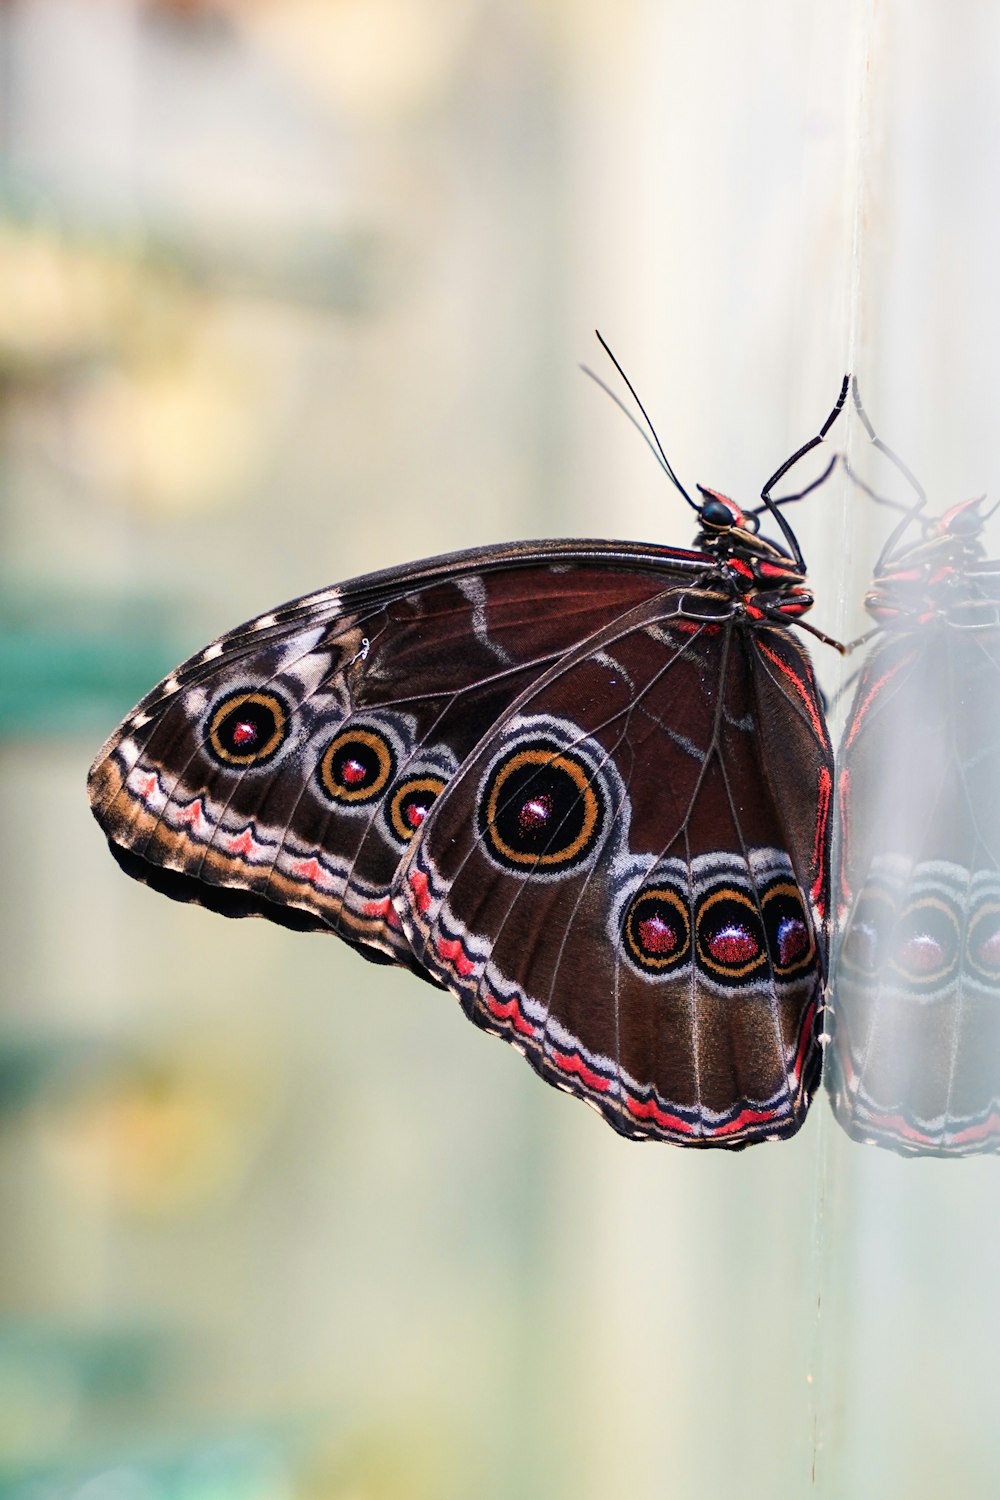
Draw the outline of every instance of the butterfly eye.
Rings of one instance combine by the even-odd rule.
[[[666,974],[674,971],[690,959],[690,921],[687,904],[679,892],[667,886],[660,885],[640,889],[629,904],[623,923],[626,955],[646,973]]]
[[[703,524],[719,529],[728,528],[734,525],[735,518],[731,509],[721,500],[712,498],[706,501],[701,510],[700,518]]]
[[[768,959],[765,934],[756,905],[744,892],[728,887],[721,887],[711,892],[703,901],[697,917],[697,948],[700,965],[709,976],[728,985],[740,985],[752,979],[767,969]]]
[[[588,765],[553,742],[537,741],[520,745],[496,763],[487,778],[479,809],[480,828],[489,849],[503,867],[521,870],[535,866],[542,873],[569,870],[584,861],[600,837],[604,819],[604,798]]]
[[[407,778],[399,783],[393,792],[388,805],[388,820],[391,831],[400,842],[408,843],[420,828],[433,803],[444,789],[446,782],[440,777],[427,775]]]
[[[380,796],[389,784],[395,768],[395,756],[388,739],[371,729],[354,728],[337,736],[325,750],[319,762],[318,775],[321,787],[334,801],[350,804],[367,803]]]
[[[223,699],[212,713],[208,729],[208,746],[215,758],[226,765],[248,768],[265,764],[272,759],[286,739],[289,722],[289,711],[283,700],[273,692],[257,691],[232,694]]]

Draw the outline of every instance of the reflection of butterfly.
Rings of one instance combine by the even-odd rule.
[[[981,535],[988,514],[980,499],[963,502],[931,522],[911,508],[883,551],[865,604],[877,622],[878,639],[860,675],[837,760],[841,835],[837,900],[842,912],[834,983],[833,1032],[827,1079],[838,1120],[853,1137],[910,1153],[951,1155],[1000,1150],[1000,563],[985,561]],[[916,524],[922,533],[915,541],[900,540]]]
[[[526,543],[468,552],[389,570],[307,596],[236,629],[190,659],[139,704],[100,752],[90,776],[91,806],[124,870],[167,894],[232,915],[262,915],[290,926],[334,931],[373,961],[400,964],[455,994],[474,1023],[514,1044],[544,1079],[588,1101],[625,1136],[734,1147],[791,1134],[801,1125],[819,1069],[814,1020],[823,982],[832,757],[808,653],[788,629],[810,606],[800,549],[769,490],[794,461],[821,441],[845,397],[847,383],[822,432],[777,471],[750,512],[710,489],[694,504],[700,527],[697,552],[600,540]],[[776,520],[788,549],[756,534],[763,511]]]

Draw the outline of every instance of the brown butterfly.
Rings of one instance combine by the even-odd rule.
[[[624,1136],[733,1148],[792,1134],[802,1124],[819,1071],[816,1019],[824,981],[832,756],[809,654],[790,629],[812,605],[799,546],[779,507],[818,487],[772,500],[772,486],[822,439],[844,404],[847,381],[823,429],[774,473],[753,510],[703,487],[693,502],[658,449],[666,473],[699,515],[696,551],[612,541],[544,541],[489,547],[390,569],[308,595],[232,630],[176,669],[140,703],[104,745],[90,773],[90,803],[122,868],[168,895],[234,916],[259,915],[289,926],[334,932],[372,961],[401,965],[456,995],[471,1021],[514,1045],[544,1079],[588,1101]],[[762,514],[776,522],[781,542],[759,535]]]

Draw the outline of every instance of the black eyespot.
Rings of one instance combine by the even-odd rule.
[[[543,873],[568,871],[586,859],[601,835],[605,813],[603,792],[594,780],[592,769],[572,752],[551,741],[539,740],[521,744],[495,764],[486,780],[480,800],[479,828],[491,853],[506,868]]]
[[[809,971],[814,966],[816,951],[811,924],[805,910],[799,890],[792,882],[782,881],[771,886],[764,891],[761,902],[768,949],[776,978],[786,979]]]
[[[698,963],[710,978],[728,985],[739,986],[750,982],[769,970],[769,963],[765,933],[756,904],[744,891],[728,886],[719,886],[704,897],[698,910],[696,921],[696,940]]]
[[[675,971],[689,961],[691,946],[690,920],[687,901],[681,892],[663,882],[639,889],[629,904],[623,920],[624,948],[627,957],[647,974],[666,975]]]
[[[395,754],[387,738],[373,729],[355,727],[338,735],[324,751],[318,766],[318,779],[322,788],[334,801],[355,805],[373,801],[385,791],[395,770]]]
[[[260,766],[271,761],[286,739],[289,725],[289,710],[284,700],[271,690],[231,693],[216,706],[209,720],[207,745],[214,758],[225,765],[248,768]]]
[[[895,907],[888,893],[875,889],[868,889],[860,899],[850,919],[842,947],[841,958],[846,972],[865,978],[875,977],[881,970],[885,961],[890,936],[895,919]]]
[[[403,843],[408,843],[419,830],[433,803],[444,789],[446,783],[442,777],[429,774],[409,777],[400,781],[393,791],[387,806],[388,821],[390,829],[396,839]]]

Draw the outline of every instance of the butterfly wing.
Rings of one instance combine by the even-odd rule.
[[[839,753],[838,795],[841,823],[838,903],[842,912],[833,990],[833,1035],[828,1082],[836,1117],[852,1137],[910,1154],[956,1155],[1000,1150],[1000,800],[996,792],[1000,749],[1000,630],[992,607],[973,629],[940,620],[889,635],[872,652],[860,677]]]
[[[375,574],[304,597],[243,625],[196,654],[144,699],[103,747],[90,773],[91,806],[124,870],[168,894],[235,916],[260,915],[293,927],[332,930],[376,961],[404,964],[429,977],[415,960],[388,895],[397,864],[434,801],[473,747],[527,685],[608,620],[661,590],[665,579],[697,578],[711,562],[699,554],[621,544],[573,541],[477,550]]]
[[[516,1043],[543,1076],[590,1101],[624,1134],[732,1147],[796,1130],[807,1108],[819,1060],[812,1028],[822,982],[829,750],[807,654],[783,627],[750,623],[708,579],[714,565],[703,554],[575,541],[471,552],[357,580],[265,614],[198,653],[143,701],[101,751],[91,773],[91,805],[124,869],[171,895],[222,911],[336,932],[369,958],[404,965],[456,993],[476,1023]]]
[[[591,1103],[626,1136],[734,1147],[794,1133],[804,1118],[820,1065],[814,1025],[823,983],[823,925],[831,756],[808,655],[784,628],[756,627],[674,588],[623,616],[530,686],[452,779],[400,866],[392,892],[415,954],[479,1026],[513,1043],[543,1078]]]

